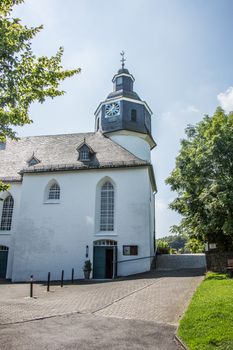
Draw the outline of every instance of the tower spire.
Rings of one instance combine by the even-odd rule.
[[[120,55],[123,57],[121,59],[122,69],[124,69],[125,63],[126,60],[124,54],[125,56],[125,52],[123,50],[121,53],[120,51]]]

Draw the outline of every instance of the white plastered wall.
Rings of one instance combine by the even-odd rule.
[[[127,168],[123,169],[44,173],[40,174],[25,174],[23,181],[21,203],[16,238],[12,280],[17,281],[28,280],[32,273],[36,280],[45,280],[49,271],[52,279],[59,279],[63,268],[65,272],[65,279],[71,279],[71,269],[75,268],[75,278],[83,278],[82,266],[86,258],[86,246],[89,247],[89,259],[93,262],[93,241],[100,239],[112,239],[116,241],[118,246],[118,260],[129,260],[136,257],[132,256],[123,256],[123,245],[138,245],[138,258],[151,255],[151,233],[149,197],[149,177],[147,167],[139,168]],[[97,209],[96,189],[99,182],[105,177],[113,181],[115,189],[115,232],[99,232],[96,215]],[[118,275],[127,275],[150,270],[150,259],[137,260],[118,264]],[[61,198],[59,203],[48,204],[45,200],[44,193],[46,186],[53,179],[59,183],[61,190]]]
[[[110,138],[115,142],[117,143],[132,153],[139,158],[144,160],[149,161],[151,160],[151,156],[150,147],[147,141],[137,136],[130,135],[124,134],[126,135],[116,134],[111,134]]]

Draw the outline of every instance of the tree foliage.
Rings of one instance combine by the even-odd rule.
[[[174,235],[171,235],[160,238],[157,241],[156,239],[157,243],[159,241],[167,242],[170,248],[178,251],[184,247],[188,240],[188,236],[184,234],[178,234]]]
[[[232,249],[233,243],[233,182],[232,178],[233,172],[233,113],[225,114],[221,108],[218,108],[212,117],[207,116],[199,123],[194,126],[189,125],[186,130],[187,137],[181,141],[181,149],[176,159],[176,166],[169,177],[166,181],[171,187],[172,190],[177,192],[178,196],[169,206],[183,216],[179,226],[174,227],[174,231],[185,232],[191,237],[203,242],[217,242],[220,249]]]
[[[206,250],[205,249],[204,243],[200,242],[198,239],[194,238],[189,238],[189,239],[185,245],[184,248],[184,253],[202,253]]]
[[[65,93],[59,89],[59,83],[65,79],[79,73],[81,69],[64,70],[61,64],[63,49],[60,47],[57,53],[50,58],[46,56],[37,57],[33,54],[31,46],[31,40],[42,30],[42,26],[29,28],[21,23],[20,19],[12,17],[12,7],[25,1],[23,0],[0,0],[0,142],[4,142],[7,137],[12,138],[16,138],[16,134],[14,130],[14,126],[21,126],[32,122],[29,115],[29,108],[31,104],[36,101],[43,103],[47,97],[53,98]],[[8,187],[0,182],[0,190],[4,190]]]
[[[162,247],[162,249],[167,246],[168,253],[182,253],[180,254],[189,253],[203,253],[204,251],[204,244],[195,238],[191,238],[186,234],[182,233],[184,234],[178,234],[166,236],[162,238],[156,240],[156,244],[158,252],[159,254]]]
[[[156,241],[156,250],[157,254],[169,254],[170,252],[170,248],[169,243],[164,240],[160,239]]]

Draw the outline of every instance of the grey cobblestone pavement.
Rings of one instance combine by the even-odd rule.
[[[12,323],[53,316],[73,313],[77,312],[82,313],[91,313],[109,305],[113,302],[134,292],[154,283],[154,279],[140,279],[138,280],[120,281],[103,283],[85,284],[66,285],[62,288],[59,286],[51,286],[51,291],[46,293],[46,286],[41,284],[34,284],[34,298],[29,298],[29,284],[0,285],[0,324]]]
[[[135,319],[165,323],[177,325],[192,295],[202,278],[190,276],[183,277],[179,277],[164,277],[157,280],[156,283],[153,283],[140,290],[120,300],[101,310],[96,312],[97,315],[109,317],[118,317],[128,319]]]
[[[127,279],[113,281],[104,283],[100,282],[83,284],[82,282],[72,285],[66,285],[62,288],[59,286],[51,286],[51,291],[46,293],[46,286],[42,284],[34,284],[34,294],[35,298],[29,298],[29,284],[0,284],[0,325],[8,324],[27,321],[55,316],[75,313],[90,314],[95,314],[96,316],[113,317],[128,319],[133,319],[166,323],[176,325],[193,293],[197,286],[203,278],[202,274],[196,270],[182,271],[164,272],[153,272],[140,275]]]

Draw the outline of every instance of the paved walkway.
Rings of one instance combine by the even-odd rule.
[[[1,339],[5,339],[5,349],[38,349],[41,342],[40,334],[38,332],[38,347],[36,347],[36,325],[48,335],[41,349],[63,349],[61,342],[57,343],[59,336],[55,336],[59,330],[59,324],[62,324],[62,333],[67,340],[63,348],[76,349],[79,343],[79,349],[100,349],[105,348],[104,343],[115,349],[179,349],[178,345],[174,343],[173,336],[177,325],[194,291],[203,278],[203,273],[197,269],[189,270],[151,272],[125,279],[107,282],[85,283],[81,282],[73,285],[66,285],[62,288],[58,286],[52,286],[50,293],[46,292],[46,286],[42,284],[36,284],[34,288],[35,298],[29,298],[29,284],[18,284],[0,285],[0,322],[1,326],[0,335]],[[25,341],[24,332],[31,337],[28,344],[20,347],[19,340]],[[10,335],[19,333],[16,344],[13,344]],[[102,344],[99,348],[95,342],[98,331]],[[54,348],[51,343],[47,344],[53,333]],[[75,325],[82,330],[77,336]],[[74,334],[71,336],[71,322],[74,326]],[[129,347],[127,335],[131,341],[132,347]],[[87,343],[81,340],[88,336]],[[72,348],[71,339],[76,345]],[[139,347],[140,342],[144,342],[143,346]],[[111,345],[107,340],[110,336]],[[160,337],[165,334],[163,341]],[[85,347],[88,343],[90,347]],[[150,335],[149,339],[147,331]]]

